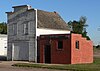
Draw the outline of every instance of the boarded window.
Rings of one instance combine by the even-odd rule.
[[[63,49],[63,41],[58,41],[58,49]]]
[[[17,23],[14,23],[13,26],[13,34],[16,35],[17,35]]]
[[[25,23],[24,26],[24,34],[27,35],[28,33],[28,23]]]
[[[76,41],[76,49],[79,49],[79,41]]]
[[[26,35],[30,34],[30,22],[25,22],[24,25],[24,34]]]

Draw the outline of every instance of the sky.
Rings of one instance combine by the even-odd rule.
[[[66,22],[66,23],[71,20],[76,20],[78,21],[81,16],[86,16],[87,18],[87,22],[86,24],[90,25],[87,28],[88,35],[89,35],[94,44],[95,45],[100,44],[100,29],[99,30],[98,32],[98,28],[100,28],[100,4],[100,0],[1,0],[0,3],[0,22],[5,22],[7,21],[7,17],[5,16],[7,16],[5,12],[8,12],[13,11],[12,5],[13,6],[24,5],[28,4],[26,5],[30,5],[34,8],[38,9],[52,12],[54,11],[58,12],[61,16]]]

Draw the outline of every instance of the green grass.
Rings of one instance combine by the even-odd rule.
[[[35,64],[21,63],[15,64],[12,66],[23,67],[27,67],[40,68],[44,68],[51,69],[62,70],[75,71],[100,71],[100,58],[94,58],[94,63],[88,64],[60,64],[56,65],[52,64],[54,65],[50,64]]]

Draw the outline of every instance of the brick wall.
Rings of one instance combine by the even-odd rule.
[[[58,49],[58,44],[57,46],[59,38],[58,40],[57,38],[55,39],[50,39],[51,51],[51,63],[58,64],[70,64],[71,63],[71,59],[69,58],[71,58],[71,54],[69,53],[71,53],[70,49],[71,51],[70,46],[70,41],[71,43],[70,39],[70,35],[65,35],[69,37],[66,39],[59,39],[62,40],[63,42],[63,46],[64,44],[63,49]],[[43,39],[40,39],[40,63],[45,63],[44,52],[44,48],[48,41],[49,40],[44,37]],[[58,35],[53,35],[56,36],[60,36]]]
[[[93,61],[93,48],[92,41],[86,40],[86,38],[84,38],[79,34],[71,34],[71,64],[85,63],[92,63]],[[76,47],[75,44],[76,41],[79,41],[79,49],[75,48]]]
[[[62,38],[62,39],[60,37],[60,40],[64,40],[63,41],[63,49],[58,49],[58,42],[59,38],[54,38],[52,39],[53,38],[48,39],[46,36],[46,35],[41,38],[40,36],[39,40],[40,54],[40,63],[45,63],[45,56],[44,49],[45,45],[49,43],[51,46],[51,63],[56,64],[72,64],[87,63],[92,63],[93,61],[93,48],[92,41],[87,41],[85,37],[84,39],[80,34],[70,34],[72,35],[68,34],[64,34],[63,36],[65,37],[65,36],[69,37],[66,39]],[[78,41],[79,41],[79,49],[75,49],[77,48],[74,46],[76,46],[75,42]],[[58,37],[62,35],[48,35],[50,36],[54,36]]]
[[[70,49],[70,38],[67,39],[63,39],[63,46],[64,44],[63,49],[58,49],[57,43],[58,45],[58,39],[54,40],[52,40],[51,46],[52,44],[51,49],[51,63],[60,64],[70,64],[71,62],[71,56],[70,52],[71,54]]]

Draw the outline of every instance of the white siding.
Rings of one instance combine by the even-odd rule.
[[[70,31],[66,30],[61,30],[49,29],[43,29],[37,28],[36,30],[36,34],[37,36],[50,34],[70,34]]]
[[[0,35],[0,56],[7,56],[7,35]]]

